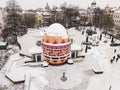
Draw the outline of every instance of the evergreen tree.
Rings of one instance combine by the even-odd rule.
[[[25,34],[26,32],[27,34],[27,29],[23,22],[22,15],[21,16],[22,10],[20,6],[19,6],[15,0],[11,0],[7,2],[7,5],[5,9],[6,9],[5,24],[5,26],[3,32],[3,37],[5,40],[9,37],[12,36],[10,37],[14,37],[15,41],[16,43],[17,41],[17,36],[20,35],[20,36]]]

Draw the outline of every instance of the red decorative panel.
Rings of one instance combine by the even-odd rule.
[[[62,44],[63,43],[59,44],[50,44],[43,41],[41,42],[42,44],[43,53],[45,57],[45,58],[47,61],[48,62],[52,64],[61,64],[65,62],[66,62],[67,58],[70,54],[71,50],[71,43],[69,42],[65,43],[65,42]],[[62,41],[60,40],[59,40],[59,43]],[[53,42],[52,39],[51,42]],[[60,37],[59,39],[61,39]]]

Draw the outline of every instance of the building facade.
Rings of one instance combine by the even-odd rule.
[[[120,28],[120,7],[118,8],[114,11],[113,17],[114,23],[116,28]]]
[[[89,14],[87,10],[85,9],[81,9],[79,10],[80,18],[80,25],[86,25],[88,21],[88,18]]]
[[[39,27],[43,26],[44,18],[42,14],[42,12],[36,12],[35,14],[36,22],[36,26]]]
[[[96,8],[96,4],[95,0],[91,3],[91,5],[87,10],[89,15],[88,20],[89,23],[94,24],[91,22],[93,22],[94,10]]]

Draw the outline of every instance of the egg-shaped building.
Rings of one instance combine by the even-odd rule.
[[[58,23],[55,23],[51,25],[45,30],[45,34],[41,42],[42,43],[43,55],[46,61],[51,64],[62,64],[66,62],[70,54],[71,50],[71,42],[69,38],[68,34],[66,30],[62,25]]]

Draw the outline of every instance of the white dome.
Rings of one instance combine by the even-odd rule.
[[[45,30],[45,33],[49,36],[60,36],[64,38],[68,37],[67,31],[66,30],[63,25],[62,25],[58,23],[55,23],[51,25]]]

